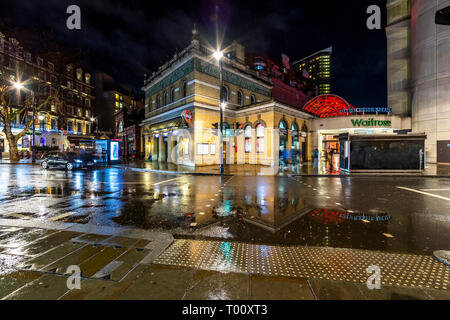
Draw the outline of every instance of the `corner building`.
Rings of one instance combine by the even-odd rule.
[[[145,119],[142,123],[143,141],[145,148],[145,158],[154,161],[193,166],[215,165],[220,163],[220,140],[218,126],[220,122],[220,86],[219,67],[217,61],[212,57],[213,51],[202,44],[199,39],[197,30],[194,30],[192,43],[167,62],[145,82],[143,89],[145,93]],[[272,98],[273,85],[270,79],[253,70],[246,64],[245,48],[235,42],[224,51],[223,66],[223,76],[222,101],[226,102],[223,115],[223,158],[225,164],[258,164],[278,167],[280,155],[286,152],[293,153],[300,162],[303,155],[310,155],[309,130],[309,121],[313,116],[296,107],[281,103]]]

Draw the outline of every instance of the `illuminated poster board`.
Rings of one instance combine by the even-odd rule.
[[[113,161],[118,161],[119,159],[119,142],[115,141],[112,141],[111,143],[110,156],[110,160]]]

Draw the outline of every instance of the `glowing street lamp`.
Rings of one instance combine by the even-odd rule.
[[[223,57],[223,53],[219,50],[218,50],[213,53],[213,57],[218,61],[219,67],[220,95],[219,101],[220,117],[220,133],[219,144],[220,144],[219,148],[220,152],[219,154],[220,160],[220,171],[221,175],[224,171],[223,156],[223,111],[226,107],[227,105],[225,101],[222,101],[223,97],[223,69],[222,65]]]
[[[24,88],[23,84],[16,82],[14,83],[13,84],[13,85],[16,89],[20,91],[20,90],[24,89]]]
[[[35,98],[33,90],[30,90],[32,98],[33,117],[32,136],[32,162],[34,163],[36,162],[34,149],[35,143],[35,124],[36,114],[35,103],[34,98]],[[18,82],[14,82],[13,85],[18,91],[25,89],[24,85],[22,83]]]
[[[223,53],[222,52],[218,50],[219,51],[214,52],[213,56],[216,60],[220,61],[223,57]]]

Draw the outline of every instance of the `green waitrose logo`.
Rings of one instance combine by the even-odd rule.
[[[351,120],[354,127],[391,127],[391,121],[389,120],[376,120],[372,118],[367,120],[361,119],[358,120],[354,119]]]

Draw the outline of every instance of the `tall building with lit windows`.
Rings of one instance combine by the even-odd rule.
[[[142,94],[135,92],[130,88],[122,84],[115,81],[110,75],[103,73],[98,73],[95,75],[96,91],[96,113],[98,124],[98,130],[104,133],[111,133],[110,136],[117,132],[117,124],[115,118],[115,114],[125,109],[129,111],[142,108],[143,106],[143,98]]]
[[[85,71],[77,60],[69,54],[59,49],[51,52],[42,52],[38,55],[24,47],[28,43],[18,41],[30,37],[26,32],[16,32],[1,28],[0,33],[0,67],[2,71],[25,84],[26,91],[22,91],[20,95],[12,95],[10,105],[13,110],[20,110],[25,100],[30,98],[33,91],[35,99],[35,104],[40,105],[51,95],[57,94],[58,100],[42,107],[35,115],[35,148],[67,148],[71,145],[79,145],[79,141],[86,140],[92,138],[93,125],[92,120],[94,108],[94,88],[91,82],[91,74]],[[12,133],[17,134],[23,131],[27,124],[33,120],[33,114],[31,110],[26,110],[11,121]],[[19,150],[24,152],[32,150],[33,138],[31,130],[19,140],[17,146]],[[0,156],[9,157],[9,146],[3,128],[4,124],[0,121]]]
[[[318,95],[325,94],[329,94],[331,91],[331,74],[330,70],[331,64],[332,47],[319,51],[309,56],[302,59],[296,61],[291,64],[291,70],[298,75],[309,78],[312,87],[311,89],[315,90]]]

